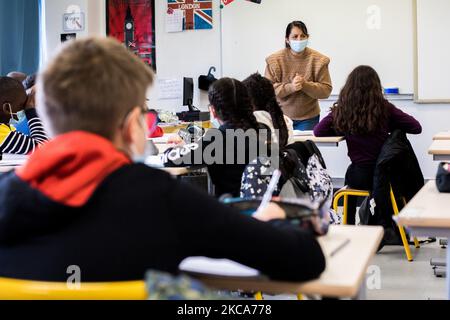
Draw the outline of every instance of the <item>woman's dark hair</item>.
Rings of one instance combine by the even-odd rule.
[[[290,36],[292,32],[292,29],[294,29],[294,27],[301,29],[304,34],[309,37],[309,34],[308,29],[305,23],[301,21],[294,21],[290,23],[289,23],[286,29],[286,37],[284,38],[288,39]],[[286,48],[290,48],[290,46],[286,41]]]
[[[335,130],[341,134],[355,134],[362,135],[372,133],[384,128],[387,124],[388,114],[388,110],[386,100],[383,94],[383,90],[380,79],[376,71],[371,66],[360,66],[353,70],[350,74],[345,85],[341,91],[338,101],[334,105],[332,109]]]
[[[284,117],[283,111],[278,103],[272,82],[258,73],[255,73],[243,81],[243,83],[246,87],[249,94],[255,111],[266,111],[271,115],[272,121],[275,129],[279,130],[279,141],[280,149],[284,149],[288,142],[289,132]]]
[[[209,93],[209,99],[210,103],[214,108],[217,114],[222,121],[231,125],[237,129],[241,129],[246,130],[253,129],[257,130],[259,126],[257,121],[253,113],[253,107],[246,88],[243,83],[235,79],[227,78],[222,78],[210,86]]]

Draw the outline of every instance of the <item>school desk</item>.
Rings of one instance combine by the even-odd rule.
[[[434,156],[433,157],[434,161],[450,161],[450,140],[434,140],[429,150],[429,154]]]
[[[437,134],[433,137],[433,140],[450,140],[450,131],[445,131],[447,132],[441,132]]]
[[[333,298],[347,298],[366,299],[366,277],[369,265],[381,242],[384,232],[382,227],[352,226],[331,226],[329,234],[319,239],[320,244],[326,257],[327,267],[319,279],[304,283],[284,282],[272,281],[263,276],[256,275],[243,277],[218,275],[217,273],[196,272],[196,259],[202,258],[195,258],[182,266],[181,270],[198,279],[210,287],[222,290],[253,292],[261,292],[269,294],[300,294]]]
[[[437,188],[435,180],[428,182],[425,186],[404,208],[397,219],[398,224],[409,229],[412,234],[417,237],[425,236],[426,237],[437,237],[450,238],[450,193],[440,193]],[[447,246],[447,275],[450,275],[450,246]],[[447,276],[447,296],[450,301],[450,276]]]
[[[164,134],[171,134],[176,133],[180,130],[182,129],[186,129],[190,124],[194,124],[205,129],[207,129],[211,128],[211,124],[210,121],[201,122],[187,123],[185,122],[177,124],[164,124],[162,123],[157,125],[160,126],[163,130]]]
[[[294,142],[305,142],[309,140],[314,142],[317,146],[322,147],[338,147],[340,143],[344,141],[346,139],[343,137],[316,137],[312,135],[306,135],[304,136],[294,136]]]

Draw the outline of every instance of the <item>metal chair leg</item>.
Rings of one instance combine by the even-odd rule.
[[[409,262],[413,261],[413,259],[409,245],[409,242],[407,238],[406,239],[406,234],[405,229],[401,226],[399,226],[399,229],[402,241],[405,251],[407,258]],[[390,194],[391,200],[395,216],[399,216],[399,211],[396,199],[393,191],[391,187]]]
[[[263,301],[264,300],[262,292],[259,292],[255,294],[255,300],[259,301]]]

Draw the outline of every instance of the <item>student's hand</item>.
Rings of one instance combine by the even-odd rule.
[[[27,99],[24,110],[31,109],[32,109],[36,107],[35,98],[36,93],[35,90],[35,86],[33,86],[33,87],[27,90]]]
[[[281,207],[274,203],[270,203],[264,210],[253,215],[254,218],[264,222],[266,222],[274,220],[285,220],[287,216],[285,212]]]
[[[302,90],[304,83],[306,82],[304,77],[300,75],[297,73],[294,79],[293,78],[292,84],[296,91],[298,91]]]
[[[177,134],[170,136],[168,140],[168,144],[171,145],[181,146],[185,144],[184,140]]]

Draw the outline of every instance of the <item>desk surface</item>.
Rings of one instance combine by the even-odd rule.
[[[383,235],[383,228],[377,227],[332,226],[328,235],[319,240],[327,259],[327,269],[318,280],[305,283],[274,282],[266,279],[256,278],[244,278],[222,277],[207,275],[193,274],[193,276],[212,287],[225,290],[242,290],[250,292],[263,292],[273,294],[301,294],[320,295],[326,297],[347,298],[356,296],[365,280],[367,269],[381,242]],[[335,255],[331,258],[331,253],[336,250],[338,246],[348,239],[350,239],[350,243]]]
[[[316,143],[327,143],[338,144],[346,139],[344,138],[346,137],[317,137],[310,135],[312,136],[296,136],[293,138],[295,142],[304,142],[310,140]]]
[[[434,140],[429,150],[429,154],[432,155],[450,155],[450,140]]]
[[[178,131],[182,129],[186,129],[191,123],[179,123],[181,124],[172,125],[160,124],[160,126],[165,134],[177,133]],[[200,127],[207,129],[211,127],[211,125],[210,121],[206,121],[202,122],[194,122],[192,123]]]
[[[166,172],[175,177],[177,176],[181,176],[189,174],[189,173],[193,171],[189,168],[185,167],[180,167],[182,168],[162,168],[161,170],[165,171]]]
[[[433,140],[450,140],[450,131],[445,131],[447,132],[441,132],[437,134],[433,137]]]
[[[409,227],[434,228],[450,228],[450,194],[446,193],[439,193],[436,186],[436,182],[434,180],[427,183],[423,189],[409,202],[401,212],[397,222],[401,225]]]

